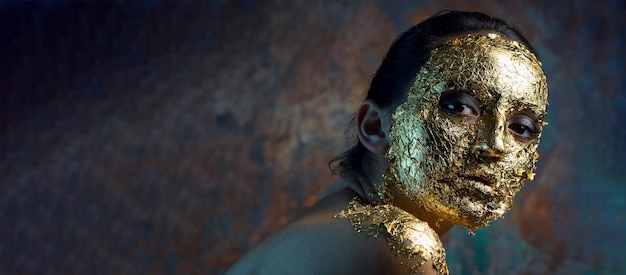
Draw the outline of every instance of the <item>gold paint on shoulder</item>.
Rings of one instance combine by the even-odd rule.
[[[357,197],[350,202],[348,209],[340,211],[333,217],[349,220],[356,232],[366,234],[371,237],[377,238],[384,235],[390,248],[395,251],[397,256],[403,256],[418,263],[410,268],[415,272],[428,260],[432,261],[438,274],[448,274],[445,251],[439,237],[433,229],[425,222],[418,219],[409,213],[397,207],[390,204],[374,205],[364,204]]]

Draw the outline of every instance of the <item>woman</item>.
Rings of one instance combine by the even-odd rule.
[[[334,169],[350,182],[349,187],[323,199],[283,230],[264,242],[234,265],[230,271],[234,274],[403,274],[411,272],[430,274],[447,274],[444,249],[439,238],[456,225],[466,226],[470,231],[483,227],[510,209],[514,197],[526,180],[533,177],[538,156],[536,152],[547,109],[547,86],[544,74],[531,46],[521,34],[503,21],[480,13],[447,12],[430,18],[407,31],[394,42],[371,83],[367,98],[356,113],[358,144],[336,159],[339,165]]]

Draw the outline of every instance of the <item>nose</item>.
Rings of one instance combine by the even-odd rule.
[[[476,147],[478,154],[480,158],[486,161],[497,161],[501,160],[504,156],[504,145],[505,123],[504,119],[496,119],[492,123],[488,123],[482,138],[478,143]]]

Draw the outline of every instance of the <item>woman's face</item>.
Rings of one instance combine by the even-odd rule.
[[[427,210],[452,223],[476,229],[501,216],[510,209],[515,194],[519,191],[525,180],[533,178],[538,155],[536,151],[544,122],[547,105],[547,84],[539,62],[533,55],[517,42],[507,41],[497,34],[469,35],[445,43],[432,52],[430,60],[421,68],[405,102],[398,107],[393,115],[390,132],[391,144],[387,153],[391,180],[396,181],[401,192]]]

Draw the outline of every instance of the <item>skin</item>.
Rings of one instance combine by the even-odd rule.
[[[347,208],[350,201],[358,194],[350,189],[344,189],[325,198],[317,203],[299,218],[291,223],[285,228],[265,241],[243,257],[226,274],[411,274],[411,260],[399,257],[389,249],[387,242],[382,238],[372,238],[368,236],[356,233],[348,221],[334,218],[337,213]],[[423,274],[436,274],[433,268],[426,268],[433,263],[428,263],[422,266]]]
[[[423,274],[437,274],[433,260],[426,257],[420,261],[391,249],[386,239],[356,232],[348,218],[337,218],[338,213],[350,208],[354,198],[359,197],[375,205],[384,205],[404,211],[412,218],[429,226],[435,236],[442,236],[455,225],[462,225],[471,229],[483,226],[506,212],[511,205],[512,199],[527,178],[531,178],[537,157],[536,150],[547,106],[547,91],[544,74],[533,74],[539,65],[519,59],[519,49],[505,49],[492,56],[490,66],[484,67],[484,59],[471,59],[478,53],[490,51],[454,44],[458,41],[451,40],[449,49],[442,47],[434,53],[418,75],[406,101],[393,112],[382,108],[372,100],[364,100],[357,114],[357,133],[360,141],[368,150],[364,160],[365,175],[359,179],[362,184],[376,188],[381,195],[377,197],[361,188],[349,187],[323,199],[280,232],[265,241],[234,265],[228,274],[405,274],[415,272]],[[467,170],[480,171],[476,176],[459,173]],[[471,69],[483,66],[487,79],[480,76],[481,71]],[[436,192],[444,188],[457,197]],[[421,174],[412,173],[411,167],[420,167]],[[450,69],[432,74],[438,66]],[[454,54],[455,46],[461,46],[458,55]],[[496,45],[511,45],[498,40]],[[409,152],[420,152],[420,157],[416,157]],[[472,203],[468,204],[464,197],[470,198]],[[442,145],[441,140],[450,142]]]

